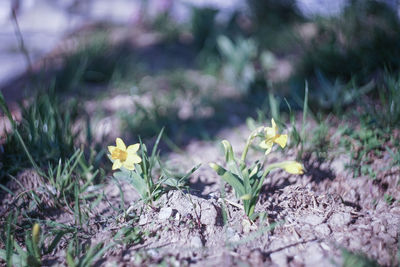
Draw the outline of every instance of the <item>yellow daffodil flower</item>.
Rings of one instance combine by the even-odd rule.
[[[110,153],[110,155],[109,155],[113,161],[112,171],[121,168],[122,166],[129,170],[133,170],[135,169],[134,164],[140,163],[142,161],[140,157],[138,156],[136,152],[138,151],[140,144],[136,143],[138,144],[131,145],[127,147],[121,138],[117,138],[116,141],[116,146],[108,146],[108,149]]]
[[[288,138],[286,134],[282,135],[278,134],[278,129],[276,124],[273,118],[271,120],[272,127],[265,127],[264,131],[265,135],[265,140],[262,141],[259,145],[261,148],[266,149],[265,155],[269,154],[272,148],[274,142],[278,144],[283,148],[285,147],[287,142],[287,138]]]
[[[291,174],[303,174],[304,172],[302,164],[298,163],[300,162],[293,161],[289,161],[284,163],[282,167],[285,171]]]

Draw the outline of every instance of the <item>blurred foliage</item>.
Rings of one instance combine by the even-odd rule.
[[[67,54],[63,61],[62,67],[56,73],[56,88],[63,91],[70,90],[77,90],[81,83],[96,84],[106,84],[117,78],[128,75],[133,66],[133,54],[128,44],[124,43],[113,45],[110,40],[109,32],[103,29],[98,29],[97,31],[86,36],[78,38],[78,44],[75,51]]]
[[[250,39],[246,40],[242,39],[237,40],[236,44],[231,41],[230,39],[225,36],[219,36],[217,40],[219,50],[222,55],[224,62],[222,71],[223,71],[224,78],[237,88],[239,92],[244,93],[248,93],[250,87],[255,80],[256,73],[254,66],[254,61],[257,53],[257,49],[256,45],[254,41]]]
[[[343,261],[342,266],[345,267],[376,267],[380,266],[375,260],[369,259],[366,255],[359,253],[354,253],[348,250],[344,249],[342,249],[342,253]]]
[[[283,23],[289,23],[300,20],[301,16],[296,7],[296,0],[283,0],[279,1],[271,0],[265,0],[261,1],[257,0],[247,0],[250,10],[252,18],[260,30],[264,27],[278,27]]]
[[[346,83],[342,82],[337,78],[333,83],[320,72],[318,70],[316,73],[316,77],[318,85],[318,90],[314,90],[310,93],[311,103],[319,109],[322,110],[333,110],[337,115],[344,111],[344,108],[351,104],[356,100],[370,92],[375,88],[375,83],[372,81],[362,86],[357,86],[354,79]]]
[[[50,162],[55,164],[58,160],[67,158],[74,153],[74,142],[79,132],[73,130],[73,123],[76,119],[78,114],[78,107],[76,101],[61,104],[60,99],[55,95],[54,91],[49,91],[45,92],[40,92],[31,100],[26,105],[22,104],[20,106],[22,119],[17,126],[17,130],[26,144],[28,150],[31,154],[34,161],[40,165],[46,165]],[[6,139],[2,146],[1,160],[2,164],[1,177],[9,173],[14,173],[18,170],[24,167],[28,167],[30,163],[26,157],[25,152],[18,139],[15,131],[6,134]]]
[[[386,67],[391,70],[397,70],[400,66],[400,22],[395,11],[385,4],[377,1],[351,1],[351,4],[337,17],[324,17],[318,18],[315,22],[317,26],[317,33],[314,37],[301,60],[299,67],[299,72],[303,78],[309,79],[316,76],[316,72],[321,72],[329,79],[339,79],[346,82],[355,79],[357,84],[367,83]]]
[[[246,0],[250,11],[249,18],[251,22],[250,33],[252,35],[257,39],[261,48],[272,50],[275,52],[290,51],[295,46],[297,41],[294,34],[294,26],[298,23],[305,21],[305,20],[297,9],[295,4],[295,0],[284,0],[280,1],[270,0],[265,0],[261,1],[257,0]]]
[[[395,75],[387,72],[384,75],[383,81],[378,85],[377,94],[379,99],[378,104],[373,103],[367,104],[366,110],[368,111],[368,114],[375,123],[379,126],[383,128],[387,128],[400,127],[400,74]]]
[[[215,45],[215,41],[212,39],[215,39],[216,29],[215,18],[218,12],[216,9],[207,7],[196,7],[192,6],[192,22],[191,20],[192,27],[192,34],[193,32],[195,46],[200,50],[213,47]]]
[[[366,175],[373,179],[376,179],[376,173],[372,169],[371,164],[375,158],[381,158],[385,149],[383,145],[385,142],[389,141],[391,137],[390,134],[386,133],[379,128],[371,127],[371,125],[367,125],[362,120],[362,128],[357,130],[349,127],[342,133],[343,137],[340,142],[341,144],[350,155],[350,162],[346,164],[346,168],[350,169],[353,173],[353,177],[358,177],[362,175]]]
[[[134,111],[128,110],[121,110],[119,114],[122,122],[122,128],[140,136],[145,139],[155,137],[165,126],[165,132],[164,139],[172,136],[175,142],[182,143],[185,137],[190,136],[198,136],[206,135],[201,115],[211,104],[213,97],[209,97],[213,88],[201,88],[201,76],[194,78],[189,76],[188,72],[176,71],[171,71],[166,74],[143,78],[135,88],[131,91],[133,103],[132,107]],[[164,97],[158,97],[161,92]]]

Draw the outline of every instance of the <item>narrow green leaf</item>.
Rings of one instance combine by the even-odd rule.
[[[247,168],[245,168],[241,171],[242,175],[243,183],[245,191],[246,194],[250,194],[252,193],[251,190],[250,180],[249,177],[249,173]]]
[[[70,251],[67,250],[66,257],[66,261],[68,266],[71,267],[75,267],[76,265],[74,260],[70,252]]]
[[[125,180],[131,183],[136,191],[140,194],[142,198],[146,198],[147,196],[147,185],[143,178],[138,174],[134,171],[130,171],[122,170],[113,174],[116,179],[120,179]]]
[[[243,183],[243,181],[236,175],[228,171],[222,167],[214,163],[210,163],[210,167],[214,169],[221,178],[233,187],[235,191],[239,198],[245,194],[245,189]]]
[[[49,254],[53,252],[53,251],[56,247],[60,241],[61,239],[67,232],[63,231],[59,231],[61,232],[58,232],[51,243],[47,249],[47,253]]]
[[[82,266],[92,266],[96,261],[100,259],[105,252],[106,251],[112,246],[115,244],[111,243],[106,246],[103,246],[103,243],[101,243],[97,245],[92,249],[92,247],[87,255],[91,255],[89,257],[85,258],[81,265]],[[98,248],[103,247],[100,249]]]
[[[223,140],[222,142],[224,149],[225,155],[225,159],[227,163],[234,161],[235,161],[235,159],[233,151],[231,144],[227,140]]]
[[[15,196],[15,194],[5,186],[1,184],[0,185],[0,189],[4,190],[5,191],[12,196]]]
[[[14,244],[14,240],[12,230],[12,224],[14,223],[15,219],[15,214],[11,212],[7,219],[6,232],[6,258],[7,266],[10,267],[12,266],[12,256],[14,248],[13,246]]]
[[[163,127],[160,132],[157,138],[152,151],[151,158],[153,159],[156,155],[158,146],[164,131],[164,127]]]

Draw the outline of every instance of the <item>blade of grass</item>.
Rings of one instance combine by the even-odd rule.
[[[19,132],[17,128],[17,124],[16,123],[12,117],[11,113],[5,101],[3,94],[0,91],[0,107],[6,115],[12,125],[14,131],[25,153],[32,165],[38,173],[40,175],[45,175],[42,171],[38,166],[32,157]]]

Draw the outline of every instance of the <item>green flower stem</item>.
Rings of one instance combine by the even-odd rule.
[[[260,127],[256,129],[255,129],[250,135],[247,140],[244,150],[241,157],[241,161],[244,162],[246,158],[247,154],[251,144],[254,140],[257,135],[264,129],[264,127]]]
[[[241,157],[241,161],[244,162],[246,158],[249,148],[251,143],[254,138],[249,138],[252,136],[250,136],[247,141],[243,152]]]
[[[266,167],[260,180],[259,184],[261,187],[263,183],[266,176],[266,175],[270,174],[268,173],[274,169],[279,168],[280,168],[289,162],[290,161],[283,161],[285,162],[280,162],[271,164]]]

